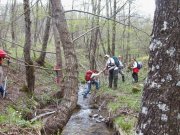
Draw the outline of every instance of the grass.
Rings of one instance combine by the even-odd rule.
[[[123,131],[124,132],[129,135],[130,135],[134,134],[132,132],[132,130],[134,127],[135,122],[136,124],[136,119],[134,117],[128,116],[121,116],[115,119],[115,124],[119,125]]]

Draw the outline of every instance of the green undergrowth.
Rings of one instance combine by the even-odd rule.
[[[9,106],[6,110],[5,113],[1,113],[0,118],[0,124],[5,124],[13,126],[17,126],[23,128],[30,128],[37,129],[41,129],[42,125],[43,124],[39,121],[33,122],[33,123],[29,121],[24,119],[22,115],[22,112],[16,110],[12,107]]]

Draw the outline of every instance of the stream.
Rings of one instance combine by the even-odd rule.
[[[112,129],[108,128],[104,122],[101,122],[97,119],[100,119],[96,116],[95,116],[96,114],[93,115],[96,117],[90,117],[91,113],[97,111],[97,109],[90,109],[89,102],[90,95],[89,93],[88,98],[83,99],[83,94],[82,96],[84,89],[84,85],[80,85],[82,86],[79,86],[78,99],[78,105],[80,105],[80,109],[74,112],[73,114],[64,128],[61,135],[113,135],[114,133],[114,131]]]

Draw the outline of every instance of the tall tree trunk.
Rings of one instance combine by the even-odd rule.
[[[111,54],[110,39],[110,27],[109,20],[107,20],[107,44],[108,48],[107,51],[108,49],[108,54]],[[109,0],[106,0],[106,15],[108,19],[109,17]]]
[[[12,43],[12,47],[16,47],[15,46],[14,42],[16,42],[16,35],[17,34],[15,28],[16,28],[14,25],[15,21],[14,20],[16,13],[15,12],[16,4],[16,0],[14,0],[12,1],[11,10],[11,31]],[[16,34],[15,34],[15,33],[16,33]]]
[[[50,28],[51,18],[49,17],[47,17],[45,29],[43,38],[43,42],[40,56],[39,57],[36,61],[40,66],[44,66],[45,62],[46,51],[49,37],[50,32]],[[50,11],[50,6],[49,9],[49,16],[51,14]]]
[[[96,53],[98,45],[98,35],[99,27],[96,28],[96,29],[91,32],[90,48],[90,69],[96,69]],[[92,4],[93,8],[92,9],[94,13],[95,15],[97,10],[97,12],[98,16],[100,13],[101,0],[98,0],[98,3],[94,3],[94,1],[92,0]],[[99,17],[93,17],[92,24],[92,28],[95,26],[99,26]]]
[[[116,35],[116,21],[115,23],[116,19],[116,3],[117,5],[116,0],[114,0],[114,5],[113,14],[113,18],[114,22],[113,20],[112,33],[112,53],[111,53],[114,57],[115,53],[115,49]]]
[[[6,33],[5,31],[4,33],[5,29],[4,27],[1,27],[4,26],[3,24],[2,26],[0,26],[0,37],[2,38],[6,38],[7,32],[8,34],[9,24],[7,27]],[[8,10],[9,6],[9,5],[8,1],[7,1],[5,10],[2,16],[3,16],[2,19],[2,23],[5,24],[8,12],[9,8]],[[0,41],[0,46],[4,47],[2,48],[6,50],[7,48],[6,44],[5,43],[5,42]]]
[[[30,56],[31,44],[31,26],[30,15],[29,0],[24,0],[24,7],[25,23],[25,40],[24,51],[24,55],[26,67],[26,76],[27,86],[30,93],[33,93],[35,84],[35,77],[34,72],[33,61],[32,61]]]
[[[34,35],[34,39],[33,42],[34,40],[34,45],[32,45],[36,47],[36,45],[38,37],[38,28],[39,14],[39,0],[36,4],[36,9],[35,7],[36,10],[34,14],[35,19],[34,26],[35,27],[34,30],[35,28]],[[35,53],[34,54],[35,56]]]
[[[124,59],[125,57],[125,53],[126,55],[125,49],[126,41],[125,43],[126,40],[125,39],[126,35],[125,37],[126,31],[125,33],[126,29],[126,25],[123,26],[122,39],[122,50],[121,51],[123,56],[123,60],[126,60]],[[125,9],[125,5],[123,8],[123,22],[125,25],[126,20]]]
[[[153,31],[152,36],[153,34],[150,45],[150,52],[149,65],[150,71],[149,71],[147,79],[145,83],[143,95],[141,111],[139,115],[137,130],[137,135],[179,135],[180,133],[180,37],[180,15],[179,13],[180,1],[174,0],[156,0],[156,9],[154,19]]]
[[[129,48],[130,42],[130,21],[131,7],[131,1],[129,1],[129,5],[128,14],[128,30],[127,41],[126,54],[126,62],[127,64],[129,58],[128,55],[129,57],[129,52],[130,46]]]
[[[39,34],[38,35],[38,30],[39,16],[39,1],[37,1],[35,9],[35,13],[33,12],[35,20],[34,23],[34,33],[33,40],[33,44],[32,48],[35,48],[36,46]],[[33,53],[34,58],[36,58],[36,54],[34,50]]]
[[[78,65],[77,58],[75,53],[75,49],[72,40],[71,35],[68,30],[63,8],[60,0],[50,0],[52,5],[52,9],[53,17],[55,20],[56,24],[59,34],[62,44],[64,50],[65,62],[66,70],[65,68],[64,91],[65,93],[60,105],[59,105],[57,109],[57,113],[47,119],[45,127],[45,130],[46,134],[54,134],[58,132],[59,130],[61,133],[62,129],[68,121],[72,113],[76,106],[77,102],[78,79]]]
[[[56,50],[56,64],[57,68],[60,68],[61,70],[57,71],[57,73],[58,77],[57,75],[60,84],[62,84],[62,82],[61,82],[63,78],[63,74],[62,70],[63,64],[61,63],[63,63],[62,58],[61,44],[61,40],[56,26],[55,21],[53,18],[53,28],[54,38]],[[62,93],[64,93],[63,90]]]

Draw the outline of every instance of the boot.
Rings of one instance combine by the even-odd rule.
[[[122,79],[122,81],[125,82],[125,78],[123,74]]]

